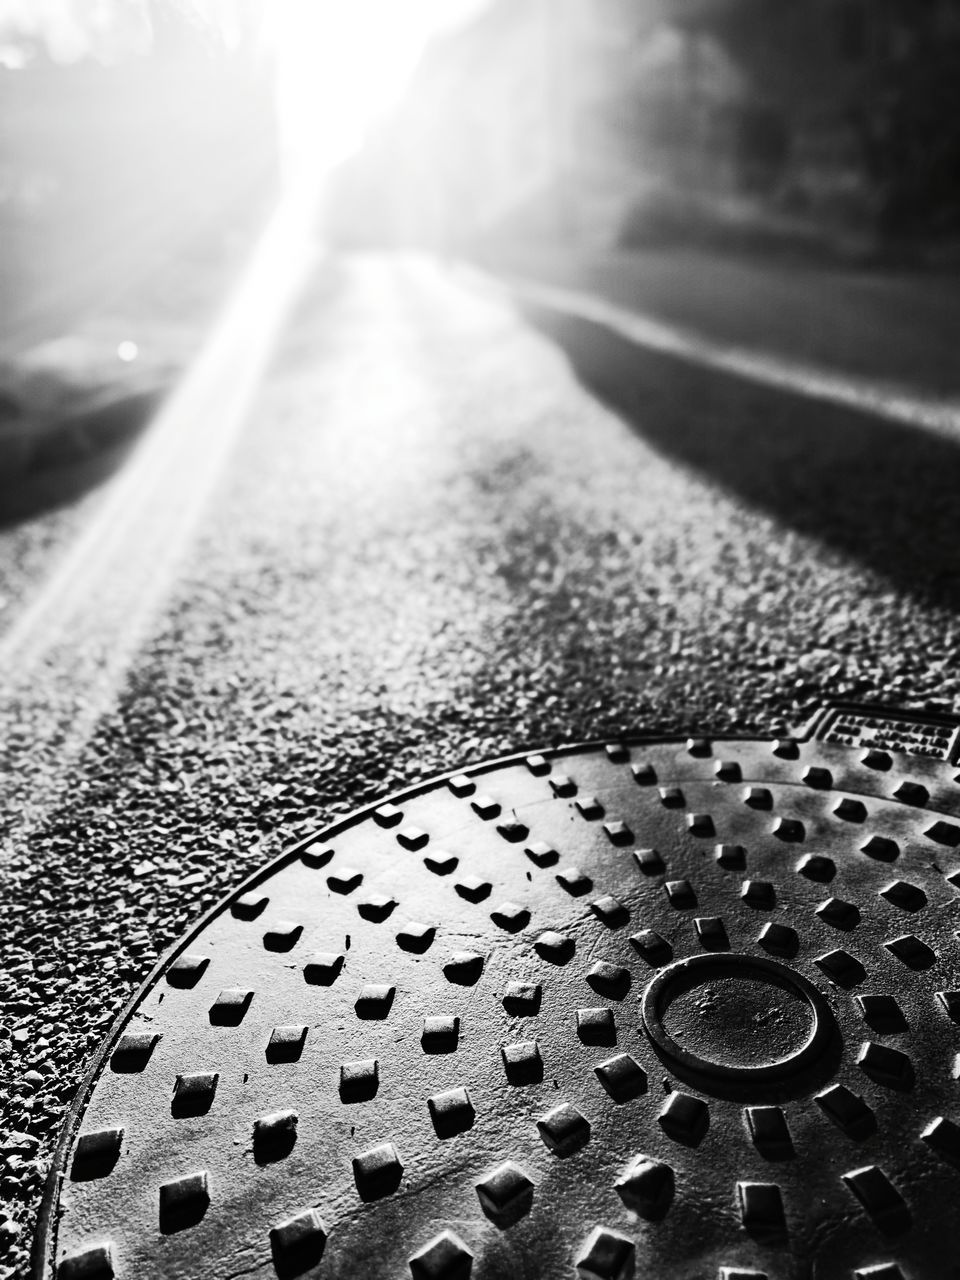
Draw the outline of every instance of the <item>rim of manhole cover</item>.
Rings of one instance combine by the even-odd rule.
[[[89,1071],[58,1146],[38,1233],[34,1274],[66,1280],[215,1276],[420,1277],[730,1277],[919,1280],[943,1274],[944,1232],[957,1229],[960,1156],[959,1022],[960,790],[955,774],[960,718],[835,704],[792,739],[635,737],[474,763],[368,807],[301,842],[251,877],[172,948],[122,1014]]]

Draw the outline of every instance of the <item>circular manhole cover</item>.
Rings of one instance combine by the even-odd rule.
[[[958,1087],[960,807],[949,731],[885,728],[885,748],[836,718],[811,741],[656,741],[567,749],[487,764],[424,785],[337,824],[264,869],[195,929],[155,973],[111,1035],[68,1126],[49,1188],[37,1272],[77,1280],[263,1276],[489,1278],[741,1277],[908,1280],[955,1275],[952,1240],[960,1217]]]

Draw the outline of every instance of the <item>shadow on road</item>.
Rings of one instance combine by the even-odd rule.
[[[787,526],[823,541],[926,603],[960,611],[960,444],[921,429],[897,424],[868,413],[793,395],[639,346],[592,322],[526,304],[521,308],[525,318],[563,349],[580,381],[622,417],[649,444]]]

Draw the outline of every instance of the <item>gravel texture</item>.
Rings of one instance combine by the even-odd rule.
[[[583,387],[559,350],[497,302],[467,293],[429,265],[356,260],[324,280],[299,309],[164,614],[74,768],[53,780],[58,799],[25,836],[13,811],[6,815],[0,1046],[2,1092],[0,1278],[24,1275],[45,1172],[59,1125],[91,1055],[129,993],[188,922],[297,834],[423,775],[530,746],[632,731],[729,730],[766,734],[804,719],[826,694],[960,709],[956,512],[960,459],[955,443],[752,387],[605,340],[583,325],[545,323],[616,411]],[[0,741],[15,733],[12,709],[1,708]]]

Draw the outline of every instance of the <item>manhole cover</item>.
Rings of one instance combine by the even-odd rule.
[[[315,1275],[325,1277],[744,1277],[897,1280],[956,1276],[960,1148],[958,1087],[960,791],[954,776],[958,721],[832,707],[802,741],[664,740],[573,748],[469,767],[339,823],[260,872],[191,933],[150,979],[106,1044],[64,1136],[44,1215],[37,1273],[73,1280]]]

